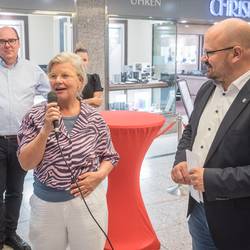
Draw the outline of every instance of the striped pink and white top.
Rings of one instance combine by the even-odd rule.
[[[59,128],[60,132],[59,137],[59,144],[62,150],[64,156],[71,171],[67,167],[58,147],[54,132],[51,133],[48,139],[43,159],[40,163],[34,170],[34,176],[42,183],[49,187],[64,190],[69,188],[71,183],[71,172],[74,177],[78,177],[81,173],[92,171],[96,171],[99,167],[102,160],[109,161],[115,166],[120,158],[114,148],[111,140],[109,128],[102,117],[96,109],[82,102],[81,103],[81,110],[79,115],[70,134],[67,131],[61,118],[59,122]],[[21,147],[30,142],[36,137],[43,125],[46,108],[46,102],[34,106],[24,117],[17,136],[19,144],[18,154],[21,148]]]

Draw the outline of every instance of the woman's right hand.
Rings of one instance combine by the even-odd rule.
[[[58,120],[59,120],[61,115],[59,107],[56,102],[52,102],[47,104],[45,116],[44,121],[44,125],[42,129],[48,136],[52,130],[53,132],[54,127],[53,125],[53,121]]]

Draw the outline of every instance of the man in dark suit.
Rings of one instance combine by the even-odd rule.
[[[231,18],[218,23],[209,28],[205,35],[204,42],[204,54],[201,59],[207,65],[207,77],[210,78],[201,88],[198,93],[194,105],[194,109],[188,124],[184,131],[177,150],[174,166],[171,174],[173,179],[176,183],[192,185],[194,189],[200,192],[200,200],[195,200],[191,194],[189,198],[188,217],[189,230],[192,237],[193,250],[212,250],[216,249],[223,250],[250,250],[250,238],[249,234],[250,226],[250,102],[250,25],[243,20]],[[199,156],[201,165],[190,169],[186,161],[186,148]]]

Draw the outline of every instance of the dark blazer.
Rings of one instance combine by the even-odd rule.
[[[205,211],[210,231],[216,245],[219,250],[250,250],[250,102],[250,79],[240,91],[225,116],[217,132],[211,146],[204,164],[204,179],[205,191],[203,194]],[[192,149],[198,126],[199,120],[209,98],[216,88],[210,79],[201,88],[198,92],[194,105],[194,109],[187,126],[184,131],[178,146],[175,161],[175,165],[180,162],[186,160],[185,149]],[[188,215],[190,214],[196,201],[191,197],[189,197]]]

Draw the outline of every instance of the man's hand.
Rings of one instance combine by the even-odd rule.
[[[204,172],[204,168],[200,167],[195,167],[197,168],[194,168],[189,172],[190,174],[191,183],[189,184],[193,185],[194,189],[197,189],[195,190],[203,192],[205,191],[203,178]]]
[[[187,166],[187,162],[185,161],[183,161],[174,166],[171,172],[171,176],[174,182],[178,183],[179,184],[190,184],[190,178]]]

